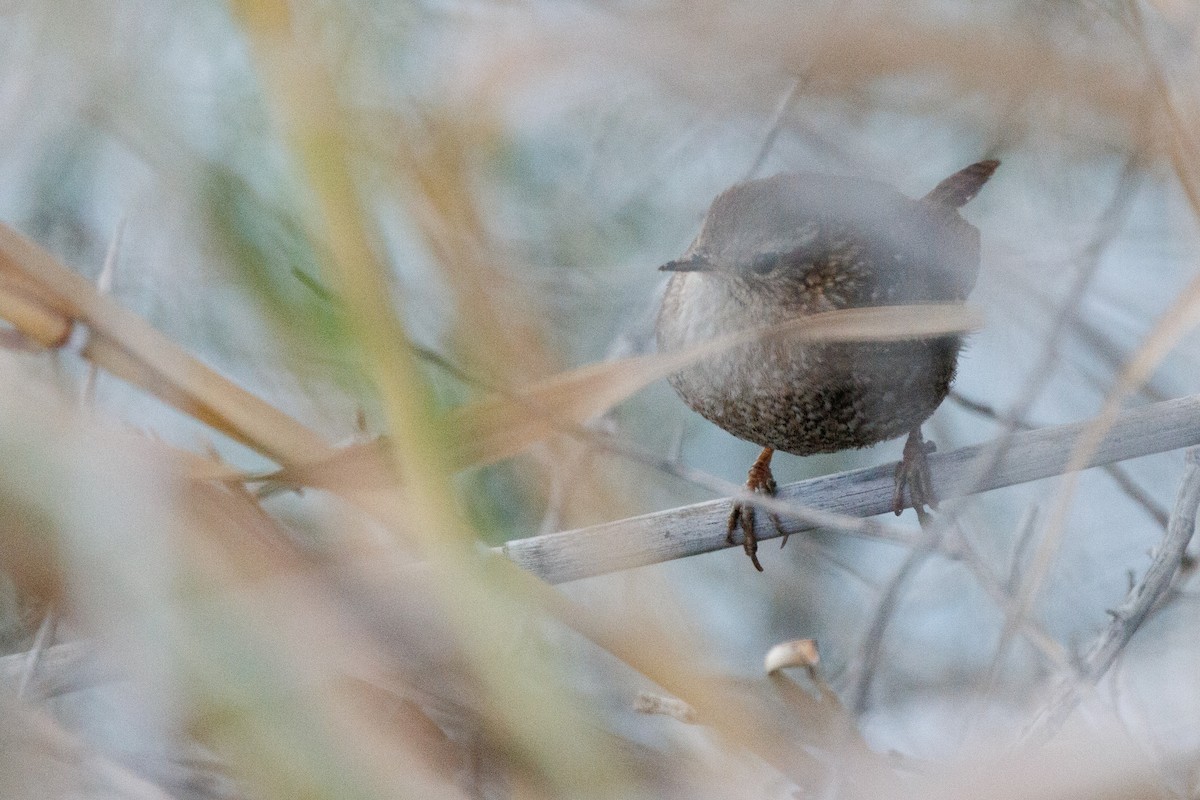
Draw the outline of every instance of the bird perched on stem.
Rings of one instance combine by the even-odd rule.
[[[796,172],[733,185],[714,200],[698,235],[682,257],[660,267],[672,273],[656,322],[660,350],[677,349],[726,334],[821,312],[864,307],[963,302],[974,285],[980,261],[978,232],[957,210],[975,196],[1000,163],[985,159],[949,176],[921,199],[911,199],[879,181]],[[933,446],[922,439],[921,426],[945,398],[955,373],[961,337],[943,336],[886,342],[836,343],[790,342],[785,338],[766,338],[732,348],[672,375],[670,383],[687,405],[728,432],[765,448],[748,473],[747,489],[773,495],[777,488],[769,466],[775,450],[805,455],[865,447],[907,434],[902,460],[897,466],[893,508],[898,515],[905,506],[905,493],[924,520],[926,506],[937,508],[926,459]],[[736,501],[728,521],[727,538],[731,545],[740,526],[745,551],[759,571],[754,506]]]

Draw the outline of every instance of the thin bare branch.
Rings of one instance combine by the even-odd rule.
[[[798,97],[803,84],[802,78],[798,77],[793,79],[787,92],[781,100],[766,127],[762,142],[753,161],[744,176],[744,180],[749,180],[756,174],[766,159],[778,136],[787,117],[793,108]]]
[[[934,528],[929,541],[925,546],[915,548],[908,554],[883,591],[863,637],[858,657],[854,662],[855,678],[849,705],[855,714],[861,714],[866,711],[871,690],[883,652],[883,645],[887,628],[894,615],[901,593],[911,579],[928,560],[941,537],[940,533]]]
[[[100,273],[97,279],[96,286],[98,292],[106,295],[111,293],[114,281],[117,261],[125,226],[125,219],[123,215],[118,222],[110,241],[108,250]],[[88,367],[83,388],[81,394],[82,401],[85,407],[91,407],[94,402],[95,389],[98,376],[99,364],[91,362]]]
[[[1020,615],[1015,596],[1021,585],[1022,570],[1027,552],[1036,531],[1037,515],[1037,507],[1030,507],[1023,515],[1018,526],[1011,569],[1007,580],[1002,589],[1006,598],[1007,602],[1001,606],[1005,616],[1004,623],[997,641],[997,645],[986,675],[982,683],[985,698],[991,696],[999,682],[1009,646],[1019,628],[1030,618],[1026,615]]]
[[[987,595],[1008,618],[1015,616],[1017,605],[1013,592],[1016,586],[1002,582],[966,537],[957,523],[949,527],[950,534],[944,542],[944,549],[953,552],[960,562],[966,565]],[[1019,622],[1019,631],[1025,638],[1043,657],[1050,664],[1061,671],[1071,670],[1072,666],[1065,648],[1038,623],[1034,619],[1025,618]]]
[[[1170,587],[1179,568],[1195,529],[1200,502],[1200,450],[1193,448],[1187,452],[1185,473],[1176,504],[1165,535],[1153,554],[1151,564],[1143,577],[1130,590],[1121,606],[1111,612],[1111,621],[1088,649],[1082,660],[1080,679],[1069,678],[1061,681],[1026,732],[1024,741],[1035,744],[1043,743],[1054,736],[1079,702],[1081,688],[1097,683]]]
[[[83,642],[69,642],[45,647],[37,656],[37,668],[25,690],[28,696],[40,698],[55,697],[103,683],[121,679],[117,672],[99,665],[90,646]],[[31,659],[37,651],[36,647],[28,651],[0,657],[0,680],[21,681]]]
[[[57,621],[52,607],[46,613],[38,629],[31,649],[25,656],[24,665],[21,671],[17,687],[17,698],[23,698],[27,696],[28,690],[46,648],[53,639]]]

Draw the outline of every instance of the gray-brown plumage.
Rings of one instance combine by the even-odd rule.
[[[738,184],[715,198],[698,236],[682,257],[661,267],[672,272],[656,325],[660,350],[676,349],[724,334],[824,311],[874,306],[963,302],[975,283],[979,264],[979,231],[959,215],[958,208],[975,196],[999,164],[991,160],[978,162],[949,177],[918,201],[874,180],[793,173]],[[775,493],[769,463],[774,449],[804,455],[863,447],[907,434],[911,435],[897,473],[896,510],[902,509],[906,485],[918,510],[934,503],[920,428],[949,392],[961,343],[957,336],[883,343],[799,344],[775,337],[736,347],[671,376],[670,383],[691,408],[731,433],[765,448],[749,474],[749,489]],[[753,507],[738,503],[729,520],[730,543],[740,522],[747,553],[758,570]]]

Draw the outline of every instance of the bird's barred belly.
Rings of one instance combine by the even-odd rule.
[[[672,376],[669,382],[692,409],[734,435],[762,446],[802,455],[868,446],[909,433],[930,416],[946,396],[953,377],[960,342],[954,337],[912,342],[792,346],[758,343],[742,347],[697,364]]]

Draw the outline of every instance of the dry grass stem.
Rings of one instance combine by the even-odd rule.
[[[111,360],[112,371],[187,413],[193,413],[232,438],[250,446],[268,456],[285,463],[309,460],[326,448],[321,438],[270,404],[240,388],[200,362],[68,268],[43,249],[8,227],[0,224],[0,274],[22,285],[33,287],[40,303],[69,320],[85,323],[94,335],[86,353],[100,364]]]

